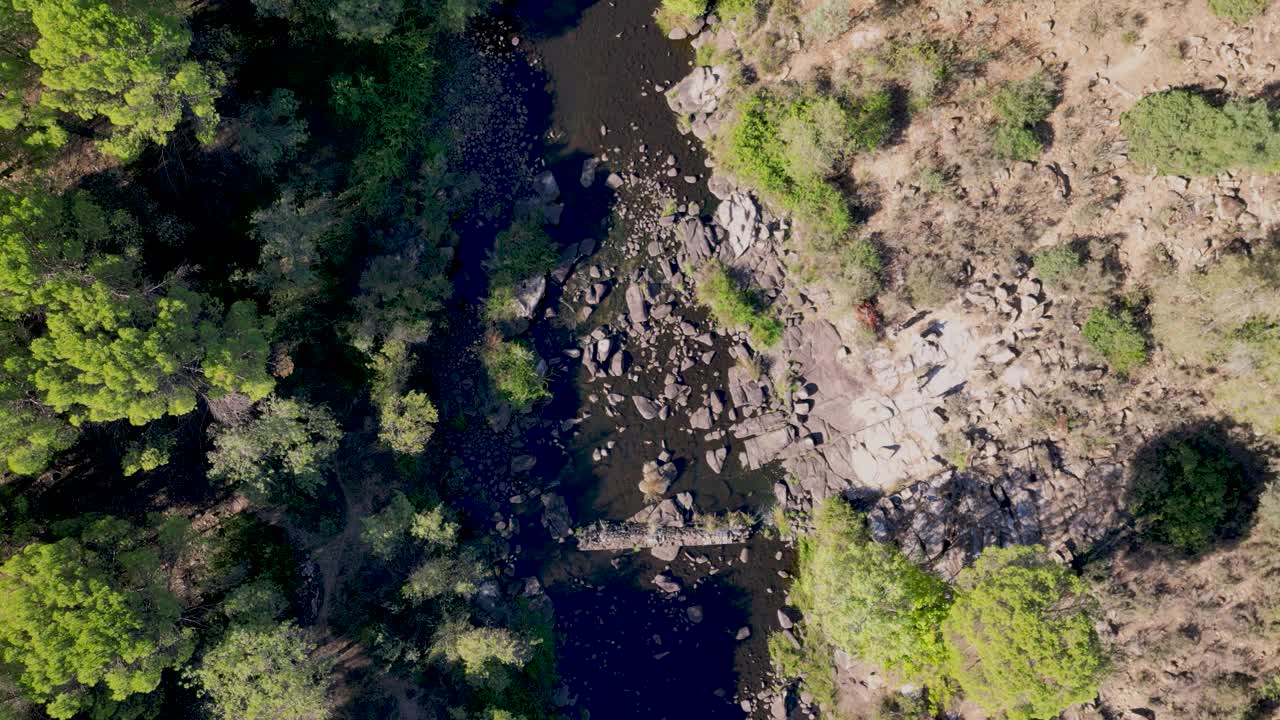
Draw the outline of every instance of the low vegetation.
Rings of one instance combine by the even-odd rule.
[[[1069,245],[1062,245],[1033,253],[1032,259],[1033,266],[1038,277],[1046,283],[1058,283],[1074,274],[1081,268],[1083,261],[1080,253]]]
[[[1133,310],[1123,305],[1117,308],[1099,307],[1092,310],[1082,328],[1083,337],[1089,344],[1106,362],[1113,371],[1122,375],[1130,373],[1147,361],[1147,338],[1138,326]]]
[[[498,397],[517,407],[525,408],[540,400],[550,397],[546,378],[539,370],[540,358],[527,342],[503,339],[495,334],[489,334],[481,351],[481,358]]]
[[[516,290],[519,283],[544,275],[553,268],[559,259],[559,254],[553,241],[540,226],[529,223],[518,223],[498,234],[486,265],[489,271],[490,293],[484,308],[485,317],[491,322],[498,323],[511,321],[517,314]]]
[[[1036,74],[1022,81],[1006,85],[999,90],[992,101],[998,120],[994,135],[994,146],[996,154],[1003,159],[1027,161],[1037,158],[1044,150],[1041,132],[1038,127],[1048,118],[1057,102],[1057,90],[1053,80],[1042,74]]]
[[[1174,276],[1154,285],[1150,309],[1155,339],[1177,359],[1207,369],[1221,369],[1212,391],[1216,403],[1231,416],[1254,427],[1258,432],[1280,437],[1280,406],[1273,399],[1280,384],[1280,252],[1270,248],[1249,256],[1239,252],[1224,256],[1204,270]]]
[[[704,17],[708,10],[708,0],[662,0],[654,14],[655,20],[661,29],[668,33],[678,28],[686,29]]]
[[[1266,12],[1272,0],[1208,0],[1209,9],[1217,16],[1228,20],[1234,23],[1243,25]]]
[[[738,107],[738,120],[728,134],[728,165],[744,180],[794,213],[813,233],[830,238],[842,238],[851,228],[853,222],[848,200],[829,179],[844,168],[847,161],[857,152],[877,149],[887,140],[891,131],[890,96],[883,91],[849,99],[803,95],[788,99],[762,90],[747,96]]]
[[[708,307],[721,326],[742,328],[747,330],[756,345],[767,348],[774,346],[781,340],[783,325],[772,308],[767,306],[756,294],[742,287],[729,274],[723,264],[713,260],[700,271],[696,281],[696,291],[699,302]]]
[[[1260,172],[1280,172],[1280,112],[1274,111],[1262,100],[1230,100],[1216,106],[1200,93],[1189,90],[1177,89],[1144,96],[1121,116],[1121,126],[1129,140],[1129,155],[1138,164],[1155,167],[1161,174],[1200,176],[1217,174],[1227,170],[1250,170]]]

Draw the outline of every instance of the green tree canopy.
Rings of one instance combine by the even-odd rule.
[[[330,716],[327,700],[331,663],[316,656],[316,645],[305,632],[287,621],[270,625],[232,626],[223,640],[206,654],[198,666],[187,674],[210,704],[214,715],[225,720],[321,720]]]
[[[945,584],[907,560],[894,546],[872,542],[862,517],[842,500],[830,500],[820,507],[815,518],[815,532],[801,544],[798,577],[792,595],[811,625],[836,646],[855,656],[918,681],[937,676],[945,663],[946,653],[939,628],[951,602]]]
[[[138,542],[139,530],[109,517],[87,525],[81,537],[29,545],[0,566],[0,658],[14,671],[18,686],[30,699],[45,706],[50,717],[67,719],[97,703],[123,701],[136,694],[149,693],[159,685],[162,670],[184,663],[193,650],[189,633],[177,628],[182,606],[164,585],[158,555]]]
[[[1280,114],[1270,109],[1265,101],[1231,100],[1220,106],[1213,105],[1201,94],[1187,90],[1171,90],[1145,96],[1121,116],[1121,125],[1130,143],[1129,152],[1133,160],[1140,165],[1153,166],[1162,174],[1197,175],[1213,175],[1229,170],[1280,171]]]
[[[281,500],[295,493],[311,496],[324,484],[324,472],[342,434],[339,425],[326,408],[295,399],[273,398],[264,402],[258,416],[242,424],[219,429],[214,436],[214,450],[209,453],[210,476],[238,482],[251,494],[263,500]]]
[[[184,109],[190,112],[196,123],[197,138],[211,140],[219,118],[214,106],[220,82],[218,75],[187,57],[192,38],[178,5],[152,0],[128,0],[109,4],[88,0],[13,0],[14,8],[28,14],[39,36],[29,58],[40,67],[40,106],[90,120],[105,116],[113,128],[101,145],[104,150],[126,160],[137,156],[148,142],[164,143],[183,118]]]
[[[1093,699],[1108,665],[1084,596],[1083,583],[1068,570],[1045,557],[1041,547],[1014,546],[988,549],[957,578],[957,598],[943,626],[949,646],[949,669],[967,696],[990,713],[1013,720],[1042,720],[1055,717],[1068,706]]]
[[[125,212],[108,212],[81,193],[57,198],[33,191],[0,193],[0,334],[11,340],[0,349],[0,402],[9,408],[10,418],[0,422],[0,451],[13,471],[27,474],[41,471],[56,452],[69,446],[75,434],[68,426],[125,419],[136,425],[193,410],[201,393],[217,396],[240,391],[257,400],[268,395],[274,384],[266,369],[269,322],[258,315],[252,302],[237,302],[224,315],[218,302],[187,287],[178,275],[154,283],[145,277],[138,260],[141,238],[135,220]],[[27,440],[7,427],[13,422],[31,423],[35,431]]]

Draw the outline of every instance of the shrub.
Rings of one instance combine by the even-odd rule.
[[[342,436],[341,428],[327,408],[292,399],[273,398],[263,403],[259,416],[238,426],[220,428],[213,437],[214,449],[207,454],[210,464],[209,477],[238,483],[258,500],[283,501],[296,494],[313,497],[324,483],[324,474]]]
[[[850,0],[823,0],[823,2],[804,16],[803,21],[805,35],[819,43],[831,42],[843,35],[850,29],[852,22]]]
[[[1129,140],[1129,155],[1137,164],[1155,167],[1162,174],[1197,175],[1214,175],[1226,170],[1249,169],[1265,172],[1280,171],[1280,114],[1270,110],[1264,101],[1229,101],[1219,107],[1211,104],[1200,94],[1186,90],[1172,90],[1145,96],[1121,116],[1121,126]]]
[[[1154,335],[1161,345],[1178,359],[1209,367],[1221,366],[1227,371],[1218,374],[1213,396],[1226,412],[1263,433],[1280,434],[1280,404],[1273,400],[1280,386],[1280,278],[1280,252],[1273,250],[1255,253],[1252,258],[1241,254],[1226,256],[1205,271],[1173,277],[1154,286],[1151,307]]]
[[[802,644],[797,645],[795,634],[801,632],[797,627],[790,638],[781,632],[772,633],[768,638],[767,645],[771,661],[778,667],[783,677],[801,680],[804,690],[813,695],[815,703],[827,713],[835,710],[837,700],[836,689],[836,670],[833,659],[833,649],[819,638],[806,636]]]
[[[559,259],[559,254],[553,241],[540,226],[530,223],[517,223],[496,236],[494,246],[486,263],[492,287],[512,286],[521,281],[547,272],[555,266]]]
[[[750,21],[756,19],[760,9],[760,0],[716,0],[715,10],[722,20],[727,22]]]
[[[994,149],[1000,157],[1013,160],[1032,160],[1043,151],[1043,146],[1035,128],[1048,117],[1056,103],[1056,90],[1052,82],[1042,74],[1038,73],[1025,80],[1006,85],[997,93],[993,101],[994,108],[999,119],[994,136]]]
[[[221,642],[210,650],[195,669],[188,671],[187,676],[197,684],[201,695],[208,700],[213,716],[222,720],[265,720],[307,718],[323,719],[330,716],[327,694],[333,662],[318,655],[316,645],[304,631],[287,622],[267,627],[258,625],[233,626]]]
[[[496,335],[490,335],[486,340],[481,356],[495,390],[501,398],[518,407],[527,407],[540,400],[550,397],[546,379],[538,370],[540,359],[536,352],[524,342],[502,339]]]
[[[730,277],[721,263],[715,260],[706,266],[698,276],[696,290],[699,301],[708,307],[720,325],[728,327],[739,327],[747,329],[756,344],[765,347],[772,347],[781,339],[783,325],[770,308],[766,307],[755,294],[742,288]]]
[[[655,20],[661,29],[665,32],[688,25],[707,14],[708,6],[708,0],[662,0],[654,14]]]
[[[1056,283],[1070,276],[1082,266],[1082,258],[1079,252],[1067,244],[1034,253],[1032,257],[1033,266],[1039,278],[1048,283]]]
[[[1224,448],[1206,437],[1194,437],[1170,443],[1159,449],[1154,458],[1153,467],[1141,468],[1133,487],[1134,516],[1144,521],[1146,532],[1156,540],[1170,544],[1190,553],[1201,550],[1217,535],[1224,521],[1235,517],[1241,508],[1244,483],[1244,470]]]
[[[906,289],[912,303],[915,307],[938,307],[950,300],[956,289],[956,285],[940,262],[930,260],[916,261],[908,268],[906,280]]]
[[[1125,374],[1146,362],[1147,356],[1147,347],[1146,338],[1136,324],[1132,312],[1125,307],[1114,311],[1107,308],[1095,308],[1091,312],[1082,329],[1083,336],[1089,343],[1105,360],[1110,368],[1119,374]]]
[[[1271,0],[1208,0],[1208,5],[1211,11],[1216,15],[1237,24],[1244,24],[1256,17],[1261,15],[1267,10]]]
[[[912,42],[891,42],[883,52],[874,59],[887,71],[907,85],[913,106],[925,105],[939,94],[953,73],[952,62],[956,51],[953,45],[927,40]]]
[[[865,527],[864,518],[841,500],[829,500],[817,510],[814,534],[801,542],[798,576],[792,592],[797,605],[805,615],[810,630],[819,632],[833,645],[857,657],[913,680],[926,680],[937,677],[947,655],[939,629],[951,603],[945,584],[908,561],[894,546],[874,543]]]
[[[956,581],[957,598],[942,626],[948,643],[948,667],[968,699],[982,706],[988,713],[1013,720],[1029,720],[1055,717],[1068,706],[1093,699],[1108,664],[1083,597],[1084,584],[1065,568],[1044,557],[1042,547],[1013,546],[986,549],[973,566],[962,571]]]

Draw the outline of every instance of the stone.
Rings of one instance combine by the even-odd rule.
[[[625,373],[627,360],[625,352],[619,351],[612,356],[609,363],[608,374],[613,377],[622,377]]]
[[[664,574],[659,574],[654,577],[652,582],[657,586],[660,591],[669,594],[678,594],[681,590],[681,585],[674,579]]]
[[[539,198],[545,205],[553,202],[560,196],[560,190],[554,176],[551,171],[547,170],[537,175],[534,180],[535,188]]]
[[[1222,219],[1227,220],[1236,220],[1246,209],[1246,205],[1243,200],[1237,197],[1228,195],[1219,195],[1215,197],[1215,204],[1218,216]]]
[[[743,626],[736,632],[735,637],[735,641],[742,641],[748,639],[751,635],[751,631],[749,627]]]
[[[712,471],[719,475],[722,472],[725,460],[727,458],[728,448],[722,447],[717,449],[706,452],[705,458]]]
[[[712,426],[712,421],[711,412],[709,408],[704,407],[697,410],[690,415],[690,427],[696,430],[709,430]]]
[[[672,545],[668,546],[656,546],[650,549],[651,555],[657,559],[667,562],[672,562],[677,558],[681,549],[680,545]]]
[[[779,609],[777,612],[777,616],[780,627],[784,630],[790,630],[794,626],[794,622],[784,609]]]
[[[545,297],[547,288],[547,279],[543,274],[522,281],[516,285],[514,292],[514,300],[517,317],[527,319],[532,319]]]
[[[638,285],[633,283],[629,285],[625,293],[625,298],[629,315],[633,323],[642,323],[647,321],[649,317],[648,306],[642,288]]]
[[[644,420],[651,420],[657,417],[659,413],[659,406],[652,400],[643,396],[632,396],[632,400],[638,412]]]
[[[541,496],[541,501],[544,508],[542,518],[542,523],[554,540],[562,540],[573,533],[568,507],[563,497],[555,494],[548,493]]]
[[[691,622],[695,623],[701,623],[704,618],[704,611],[701,605],[694,605],[686,608],[686,615]]]
[[[727,232],[727,243],[735,258],[741,256],[757,242],[769,238],[769,230],[763,221],[760,207],[752,196],[744,192],[735,192],[716,209],[715,220]]]
[[[579,179],[580,185],[584,188],[589,188],[594,184],[595,178],[595,174],[600,162],[597,158],[591,157],[584,160]]]
[[[695,69],[672,88],[666,95],[668,103],[672,110],[679,115],[708,115],[716,111],[719,101],[725,90],[722,74],[712,67],[703,66]]]
[[[622,177],[616,173],[611,172],[607,177],[605,183],[609,189],[616,190],[623,186],[624,182]]]
[[[510,471],[514,474],[527,472],[535,466],[537,461],[535,456],[529,455],[519,455],[512,459],[510,466]]]

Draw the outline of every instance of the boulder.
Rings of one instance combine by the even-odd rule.
[[[649,316],[647,303],[642,289],[639,285],[630,284],[625,293],[625,298],[628,309],[628,312],[633,323],[642,323],[647,321]]]
[[[589,188],[594,184],[595,178],[595,174],[600,162],[597,158],[591,157],[584,160],[579,178],[580,184],[583,188]]]
[[[643,396],[632,396],[632,400],[638,412],[644,420],[652,420],[658,416],[660,408],[653,400]]]

